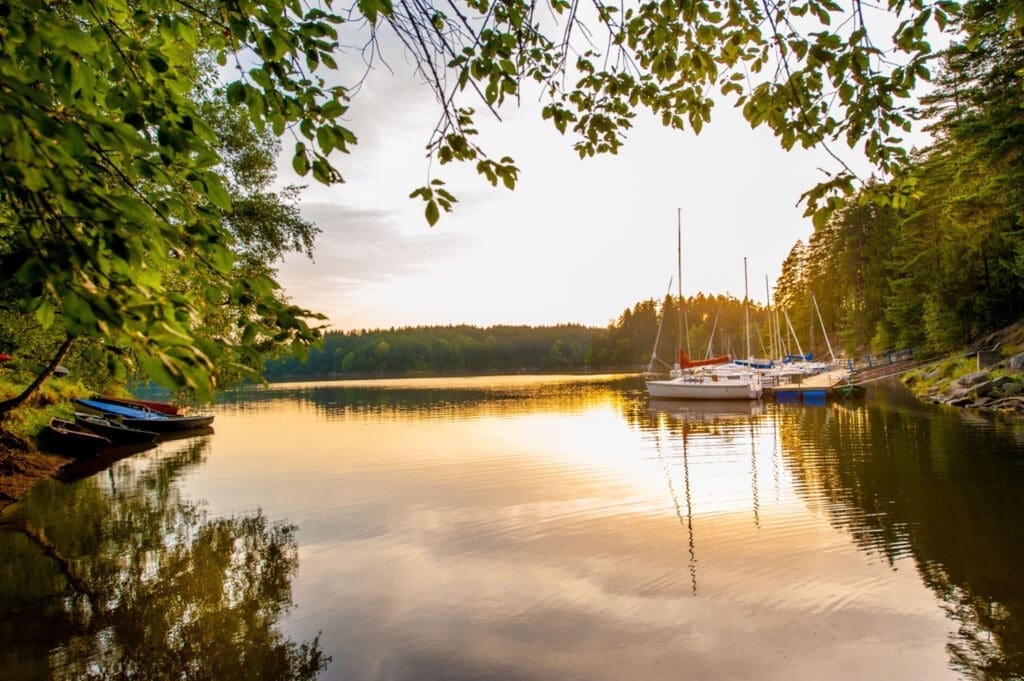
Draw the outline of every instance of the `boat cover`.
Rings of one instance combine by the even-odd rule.
[[[79,399],[75,402],[87,407],[108,413],[135,419],[160,420],[164,420],[170,418],[169,416],[144,409],[136,408],[90,399]]]
[[[720,356],[702,360],[692,360],[683,348],[679,348],[679,364],[682,369],[703,366],[709,366],[727,363],[731,361],[729,356]]]
[[[794,354],[787,355],[783,361],[784,363],[788,363],[796,361],[812,361],[814,356],[813,352],[804,355]]]

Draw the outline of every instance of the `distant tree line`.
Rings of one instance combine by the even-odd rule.
[[[908,172],[917,194],[906,205],[880,206],[867,200],[844,206],[814,232],[807,243],[797,242],[784,263],[775,296],[799,325],[806,324],[812,293],[829,328],[849,353],[909,346],[939,352],[960,347],[971,339],[1020,319],[1024,311],[1024,39],[1007,14],[996,11],[996,5],[969,4],[962,39],[944,53],[933,91],[924,101],[934,143],[916,152]]]
[[[745,355],[745,315],[742,301],[730,296],[699,295],[684,299],[681,315],[677,297],[670,296],[660,303],[655,298],[636,303],[605,328],[569,324],[543,327],[519,326],[432,326],[327,332],[320,347],[311,349],[305,363],[291,357],[268,362],[263,375],[270,380],[375,375],[589,370],[636,369],[649,363],[661,317],[665,316],[658,347],[659,368],[674,363],[679,342],[690,349],[691,356],[704,357],[710,344],[712,353]],[[767,340],[767,317],[762,307],[750,305],[752,354],[761,354]]]

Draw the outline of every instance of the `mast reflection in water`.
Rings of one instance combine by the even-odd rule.
[[[20,512],[21,526],[0,536],[18,568],[0,585],[8,606],[0,659],[17,661],[14,671],[136,669],[140,657],[220,671],[215,651],[280,676],[362,679],[862,679],[1019,678],[1024,672],[1021,584],[1024,446],[1013,426],[917,405],[898,391],[876,391],[868,402],[819,407],[650,403],[634,377],[517,377],[288,384],[233,393],[218,408],[217,433],[198,454],[163,454],[72,485],[44,484]],[[63,563],[30,533],[41,526]],[[47,624],[33,625],[34,603],[43,603]],[[106,589],[98,598],[80,595],[71,578],[82,578],[82,591]]]

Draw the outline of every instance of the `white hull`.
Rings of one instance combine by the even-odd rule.
[[[738,377],[716,377],[718,381],[706,376],[698,378],[684,377],[661,381],[647,381],[646,384],[650,398],[663,399],[702,400],[758,400],[762,394],[762,388],[759,378],[746,376]]]

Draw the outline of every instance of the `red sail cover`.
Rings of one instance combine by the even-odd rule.
[[[720,356],[702,360],[692,360],[683,348],[679,348],[679,364],[682,369],[704,366],[709,366],[731,362],[730,356]]]

